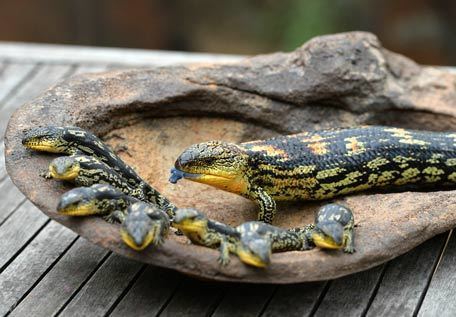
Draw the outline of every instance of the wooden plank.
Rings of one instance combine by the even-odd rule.
[[[21,105],[37,96],[52,85],[65,76],[68,76],[71,71],[72,73],[72,67],[67,65],[45,65],[37,70],[29,80],[28,80],[18,89],[17,93],[6,101],[1,108],[0,125],[0,140],[3,138],[7,123],[12,113]]]
[[[248,317],[249,316],[259,316],[272,297],[278,286],[268,284],[264,285],[238,284],[230,284],[226,286],[226,293],[214,312],[213,316],[219,317],[230,316],[234,316],[238,314],[242,311],[242,316]]]
[[[456,295],[455,291],[456,287],[456,276],[455,272],[456,262],[456,236],[453,232],[439,264],[431,281],[425,297],[419,309],[418,316],[456,316]]]
[[[17,188],[8,177],[3,179],[0,183],[0,224],[4,222],[11,214],[15,210],[22,204],[25,199],[25,197]]]
[[[4,315],[13,309],[20,300],[36,282],[53,264],[77,236],[68,229],[52,221],[46,229],[40,232],[37,236],[6,268],[0,275],[0,315]]]
[[[77,46],[46,44],[16,43],[12,42],[0,42],[0,58],[23,63],[28,62],[63,63],[99,64],[108,63],[126,64],[134,66],[143,65],[159,66],[182,63],[207,62],[230,62],[239,60],[243,56],[235,55],[212,54],[166,51],[160,51],[137,49],[100,48],[81,46]]]
[[[100,265],[105,257],[109,252],[95,245],[80,237],[71,248],[47,274],[39,283],[13,311],[10,316],[43,316],[43,317],[56,315],[64,306],[69,299],[83,284],[89,277]]]
[[[0,241],[3,241],[0,245],[0,273],[6,264],[35,234],[46,222],[49,219],[30,202],[27,201],[17,209],[12,216],[7,219],[0,228]]]
[[[122,294],[125,289],[140,271],[144,264],[116,255],[111,255],[107,260],[97,271],[93,276],[67,305],[62,312],[60,316],[103,316],[109,311],[111,307]]]
[[[368,316],[412,316],[425,291],[439,257],[448,234],[442,234],[426,242],[409,252],[391,261],[387,267],[376,295],[367,313]]]
[[[328,290],[319,306],[317,308],[315,316],[361,316],[365,311],[369,305],[370,299],[374,295],[376,287],[378,284],[385,266],[383,264],[372,269],[362,272],[337,279],[331,282]]]
[[[0,166],[0,224],[5,220],[18,205],[23,202],[24,197],[9,179],[4,179],[6,176],[6,171],[4,168],[4,145],[1,141],[3,137],[2,129],[6,129],[7,119],[15,109],[41,92],[50,86],[63,78],[74,74],[101,71],[106,69],[106,65],[86,65],[75,68],[70,66],[55,65],[51,66],[44,66],[38,69],[36,73],[24,83],[16,93],[9,98],[1,110],[0,121],[0,142],[2,145],[0,148],[1,161]]]
[[[227,284],[223,283],[219,283],[197,280],[189,277],[185,277],[181,285],[169,303],[164,309],[160,316],[204,316],[213,311],[213,307],[220,301],[223,295]]]
[[[5,165],[4,148],[4,142],[0,142],[0,181],[2,181],[7,175]]]
[[[285,315],[290,317],[309,316],[325,289],[327,282],[313,282],[309,283],[279,286],[277,291],[264,311],[262,316],[269,317]]]
[[[11,244],[6,239],[4,247],[9,249],[3,255],[3,265],[23,247],[23,241],[29,239],[42,229],[43,221],[46,222],[47,217],[36,209],[30,210],[29,206],[25,205],[24,209],[19,208],[16,213],[12,214],[5,223],[5,228],[0,227],[0,237],[2,232],[13,240],[17,237],[20,239]],[[17,205],[25,199],[22,196],[8,178],[0,185],[0,221],[9,216]],[[74,68],[60,66],[50,68],[51,72],[43,71],[34,78],[39,78],[45,75],[50,75],[55,81],[59,80],[62,76],[67,76],[74,72]],[[96,71],[102,70],[106,67],[102,65],[98,65],[88,67],[84,66],[76,69],[76,73]],[[31,96],[37,90],[31,89],[20,90],[20,96],[13,96],[12,99],[20,98],[24,99]],[[28,219],[27,225],[21,227],[21,219]],[[39,235],[48,233],[50,227],[45,227]],[[78,274],[69,273],[77,281]],[[56,299],[63,294],[59,292],[57,295],[53,293]],[[25,212],[25,208],[35,213],[31,214]],[[67,288],[67,291],[75,292],[76,288],[73,289]],[[6,204],[8,208],[3,208],[2,204]],[[50,69],[47,67],[42,67],[43,70]],[[1,199],[4,194],[7,199]],[[41,297],[46,295],[47,294],[41,294]],[[17,197],[17,193],[19,193],[20,197]],[[68,244],[63,247],[68,247]],[[35,217],[38,219],[33,219]]]
[[[10,63],[12,64],[7,64],[3,70],[0,74],[0,109],[2,104],[3,104],[9,95],[13,94],[20,85],[29,77],[30,77],[37,68],[35,64]]]
[[[125,296],[114,309],[110,315],[114,317],[131,316],[154,316],[158,314],[177,288],[182,279],[182,275],[178,274],[177,272],[161,268],[150,266],[148,266]]]

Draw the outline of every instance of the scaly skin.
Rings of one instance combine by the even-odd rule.
[[[169,229],[169,218],[166,213],[155,206],[141,201],[122,192],[107,184],[96,184],[89,187],[80,187],[72,189],[61,196],[57,209],[60,214],[71,216],[86,216],[95,215],[104,216],[107,221],[111,222],[116,221],[121,223],[121,236],[124,242],[130,247],[139,251],[144,249],[151,244],[154,245],[159,245],[164,241]]]
[[[235,253],[236,245],[240,238],[239,234],[234,228],[219,222],[208,219],[204,214],[194,209],[177,209],[175,218],[172,225],[186,235],[189,240],[195,244],[211,248],[219,248],[220,255],[218,260],[220,264],[225,265],[229,263],[229,253]]]
[[[71,156],[64,156],[56,158],[50,163],[48,172],[45,176],[46,178],[67,181],[71,182],[78,186],[83,186],[87,187],[98,183],[109,184],[125,193],[141,200],[145,200],[144,194],[129,183],[111,167],[95,158],[85,155],[75,155]]]
[[[77,187],[63,194],[61,197],[57,207],[57,212],[64,215],[71,216],[87,216],[94,215],[105,216],[107,220],[118,220],[121,222],[125,220],[124,218],[126,214],[124,211],[126,210],[128,206],[139,201],[138,199],[129,196],[109,185],[105,184],[96,184],[89,187]]]
[[[258,220],[268,223],[272,223],[276,209],[276,200],[322,200],[366,190],[384,188],[388,190],[401,190],[409,188],[442,188],[456,185],[456,133],[441,133],[409,130],[389,127],[368,126],[355,128],[316,131],[239,144],[214,141],[193,145],[183,152],[176,161],[170,181],[174,183],[181,178],[214,186],[218,188],[238,194],[255,201],[259,204]]]
[[[80,176],[76,181],[80,181],[83,185],[97,182],[95,178],[99,177],[108,183],[124,191],[129,187],[133,187],[134,196],[157,205],[161,209],[165,210],[172,219],[174,215],[176,207],[165,197],[153,188],[138,175],[131,167],[126,164],[106,145],[97,137],[89,132],[77,127],[61,127],[47,126],[49,127],[35,128],[27,131],[22,140],[22,144],[26,147],[33,150],[55,153],[62,153],[77,157],[83,155],[93,158],[85,161],[86,164]],[[72,165],[62,161],[57,163],[61,166],[66,166],[69,170],[61,172],[62,177],[68,177],[76,172],[70,169]],[[112,168],[115,171],[107,172],[106,166],[101,166],[97,160]],[[114,174],[121,175],[121,180],[116,176]],[[83,163],[80,158],[78,162]]]
[[[150,204],[142,202],[138,202],[131,205],[127,208],[127,216],[123,222],[120,231],[122,239],[127,245],[135,250],[140,251],[151,245],[157,246],[162,244],[169,231],[170,223],[169,218],[165,212]]]
[[[354,245],[354,217],[352,211],[346,207],[339,204],[333,204],[328,204],[320,208],[315,218],[315,223],[310,231],[307,232],[309,239],[318,247],[324,249],[336,249],[334,250],[342,249],[346,253],[351,253],[355,252]]]
[[[311,249],[315,246],[324,249],[342,249],[347,253],[354,253],[354,219],[351,210],[339,204],[329,204],[320,208],[315,218],[315,223],[307,225],[301,228],[284,229],[257,221],[243,223],[235,228],[209,219],[202,213],[194,209],[177,209],[174,226],[182,231],[193,243],[211,248],[219,248],[220,253],[219,262],[223,265],[229,264],[229,253],[237,255],[243,263],[253,266],[263,268],[270,264],[271,253],[290,251],[302,251]]]

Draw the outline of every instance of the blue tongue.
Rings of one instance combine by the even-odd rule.
[[[172,168],[170,172],[171,172],[170,179],[169,177],[169,182],[176,184],[177,182],[178,181],[184,177],[184,172],[181,171],[174,168]]]

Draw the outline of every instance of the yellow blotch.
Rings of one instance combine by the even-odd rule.
[[[409,168],[401,173],[401,175],[402,177],[396,180],[395,183],[397,185],[403,185],[408,183],[412,183],[418,180],[419,179],[416,177],[420,175],[420,171],[416,168]]]
[[[423,173],[426,174],[434,176],[441,175],[445,173],[442,169],[439,169],[435,167],[428,167],[424,169],[423,168]]]
[[[310,137],[306,136],[305,135],[302,139],[301,137],[301,142],[306,143],[320,142],[326,139],[317,134],[315,134]]]
[[[317,134],[316,134],[309,137],[305,137],[301,139],[302,142],[307,144],[307,146],[312,153],[314,154],[321,155],[327,154],[329,151],[327,147],[329,143],[327,142],[322,142],[326,139]]]
[[[409,162],[416,161],[414,158],[401,156],[397,156],[393,158],[393,161],[396,163],[398,163],[400,168],[403,169],[407,168],[409,166]]]
[[[427,145],[430,143],[425,141],[413,138],[412,134],[408,131],[404,129],[398,128],[386,128],[385,131],[390,132],[391,132],[393,137],[399,138],[398,142],[400,143],[418,145]]]
[[[423,141],[424,140],[412,139],[414,138],[410,136],[409,138],[400,139],[399,142],[401,143],[415,145],[420,145],[424,146],[425,145],[429,145],[429,142]]]
[[[308,146],[310,150],[313,154],[322,155],[326,154],[329,152],[327,148],[326,148],[328,144],[327,142],[318,142],[316,143],[312,143],[308,145]]]
[[[288,159],[288,155],[287,152],[281,149],[275,148],[274,146],[270,145],[264,145],[258,144],[260,145],[255,145],[251,147],[251,150],[260,152],[262,151],[266,152],[267,155],[270,156],[274,157],[279,156],[283,159]]]
[[[347,155],[353,155],[360,154],[364,152],[365,152],[365,147],[364,143],[356,139],[358,138],[355,137],[345,138],[346,143]]]
[[[358,171],[353,171],[355,172],[348,173],[345,178],[337,182],[329,183],[322,183],[320,184],[321,188],[325,189],[326,190],[335,190],[338,188],[342,187],[346,187],[354,183],[356,183],[356,179],[364,174]]]
[[[313,172],[316,168],[316,165],[299,166],[292,169],[284,169],[284,170],[276,168],[277,167],[270,165],[262,164],[258,167],[260,167],[260,169],[272,171],[275,175],[295,176],[296,175],[309,174]]]
[[[379,176],[378,174],[372,173],[373,174],[369,174],[368,181],[369,184],[376,184],[377,182],[377,180]]]
[[[377,169],[382,166],[388,164],[390,161],[387,159],[380,157],[379,157],[367,163],[367,166],[371,169]]]
[[[452,182],[455,182],[456,184],[456,172],[451,173],[448,177],[448,180]]]
[[[438,153],[432,154],[431,158],[425,161],[431,164],[438,164],[443,157],[444,157],[443,154]]]
[[[377,182],[382,184],[383,183],[389,183],[389,181],[395,178],[395,174],[399,172],[397,171],[385,171],[381,173],[377,179]]]
[[[425,174],[424,178],[426,182],[431,183],[437,182],[441,180],[441,177],[433,175],[430,176],[426,175]]]
[[[449,158],[451,159],[447,159],[445,163],[447,166],[456,166],[456,158]]]
[[[406,137],[404,136],[409,135],[409,132],[407,130],[400,128],[396,128],[393,127],[389,128],[385,128],[384,131],[389,132],[391,132],[393,136],[398,137]]]
[[[318,179],[322,179],[330,177],[335,176],[345,171],[345,169],[341,168],[334,168],[332,169],[322,170],[317,173],[316,178]]]
[[[409,168],[401,173],[401,175],[405,178],[411,178],[415,177],[420,174],[420,171],[416,168]]]

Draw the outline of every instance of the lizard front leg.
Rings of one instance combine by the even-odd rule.
[[[345,228],[344,229],[343,237],[344,241],[344,247],[343,251],[346,253],[353,253],[355,252],[354,243],[354,225],[352,221],[350,224],[350,225]]]
[[[276,204],[274,199],[265,191],[259,187],[252,187],[251,190],[251,197],[258,202],[260,210],[258,214],[258,220],[266,223],[271,224],[274,218],[276,210]]]
[[[218,261],[222,266],[226,266],[230,261],[230,255],[229,257],[230,252],[230,248],[229,243],[225,237],[221,237],[221,239],[219,249],[220,254],[218,260]]]

